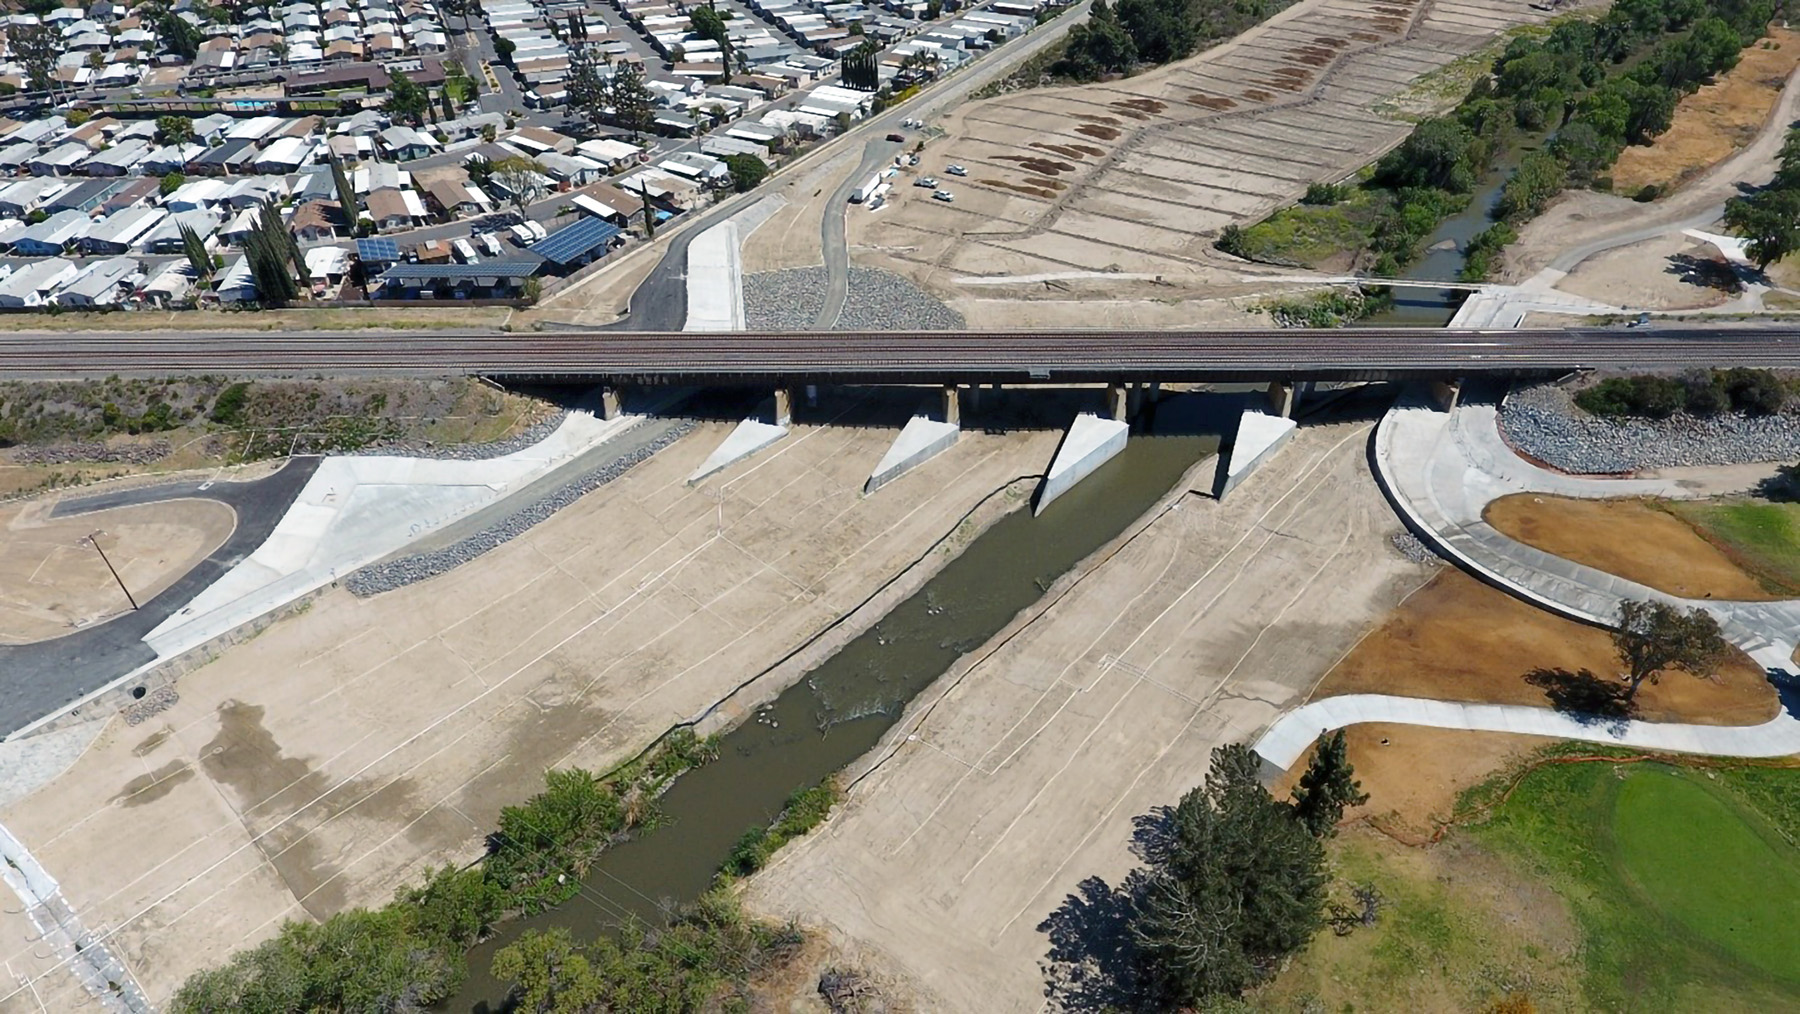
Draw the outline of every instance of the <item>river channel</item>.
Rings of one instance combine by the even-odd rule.
[[[495,952],[529,930],[563,926],[579,941],[610,930],[628,914],[655,923],[665,902],[687,903],[704,892],[742,833],[774,819],[793,790],[817,783],[863,756],[898,719],[908,701],[1042,596],[1058,577],[1125,530],[1232,431],[1243,398],[1237,394],[1171,396],[1140,415],[1125,450],[1035,517],[1029,509],[1015,510],[988,527],[914,594],[723,738],[720,759],[681,776],[660,800],[667,822],[606,852],[591,871],[577,897],[538,917],[513,921],[469,954],[469,980],[445,1009],[487,1014],[505,1009],[506,986],[487,973]]]
[[[1405,277],[1418,280],[1457,281],[1465,262],[1468,243],[1492,224],[1491,214],[1522,153],[1530,148],[1520,148],[1486,175],[1463,210],[1441,222],[1426,241],[1424,255],[1404,270]],[[1452,320],[1467,294],[1465,290],[1395,287],[1393,306],[1357,322],[1353,326],[1378,327],[1444,327]]]

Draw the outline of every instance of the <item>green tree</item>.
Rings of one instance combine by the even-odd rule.
[[[654,125],[654,103],[640,66],[632,62],[613,63],[607,82],[607,99],[613,111],[614,122],[620,127],[631,132],[635,140]]]
[[[1294,817],[1316,837],[1327,837],[1335,834],[1335,829],[1347,807],[1361,805],[1370,797],[1360,789],[1360,784],[1354,777],[1354,769],[1347,759],[1345,733],[1341,729],[1321,737],[1312,759],[1292,793]]]
[[[159,195],[166,198],[186,183],[184,174],[177,172],[170,172],[161,177],[159,185]]]
[[[390,70],[389,75],[390,81],[388,98],[382,107],[383,111],[394,117],[418,125],[430,108],[429,95],[425,88],[419,85],[403,72]]]
[[[214,272],[214,260],[203,239],[190,226],[183,224],[180,228],[180,235],[182,240],[184,253],[193,269],[197,280],[204,281],[211,278]]]
[[[157,135],[162,144],[174,145],[190,143],[193,139],[194,135],[191,119],[185,116],[175,115],[164,115],[155,119]]]
[[[497,35],[494,39],[494,46],[496,53],[502,61],[510,63],[511,58],[516,49],[516,44],[509,39]]]
[[[1416,187],[1431,188],[1459,194],[1472,190],[1483,166],[1477,156],[1475,135],[1467,127],[1453,118],[1439,117],[1421,121],[1403,143],[1377,162],[1375,181],[1391,188]]]
[[[610,114],[607,82],[596,65],[588,46],[571,47],[569,54],[570,70],[565,84],[568,104],[571,110],[582,116],[591,126],[603,123]]]
[[[1746,253],[1760,270],[1800,249],[1800,189],[1769,189],[1747,197],[1733,198],[1726,202],[1724,220],[1727,228],[1732,234],[1747,239]]]
[[[170,52],[178,56],[184,61],[191,61],[198,55],[199,46],[206,40],[200,29],[170,9],[163,8],[150,18],[158,39]]]
[[[333,183],[343,221],[348,225],[353,225],[359,221],[360,215],[356,192],[341,162],[334,157],[330,162]]]
[[[730,83],[733,60],[733,49],[724,19],[715,8],[702,4],[689,9],[690,27],[694,34],[717,43],[721,47],[722,81],[725,85]],[[851,34],[860,35],[859,26],[853,24]]]
[[[735,154],[725,156],[724,160],[730,172],[735,191],[739,193],[747,192],[761,183],[769,174],[769,166],[756,156],[751,154]]]
[[[1115,8],[1118,20],[1130,37],[1140,59],[1153,64],[1161,64],[1185,58],[1195,50],[1199,39],[1199,25],[1186,0],[1118,0]]]
[[[1112,9],[1102,0],[1094,0],[1089,19],[1070,28],[1063,56],[1052,67],[1053,74],[1079,81],[1095,81],[1107,74],[1120,74],[1128,71],[1139,61],[1136,45]]]
[[[506,191],[508,201],[523,216],[530,205],[545,194],[543,166],[535,160],[520,156],[513,156],[494,163],[488,177]]]
[[[517,1004],[515,1009],[530,1014],[576,1014],[597,1009],[604,991],[604,985],[589,959],[576,947],[565,928],[557,927],[547,931],[528,931],[518,941],[496,952],[490,971],[497,980],[512,983],[511,999]]]
[[[1562,192],[1566,183],[1566,172],[1561,162],[1550,152],[1541,150],[1528,153],[1504,186],[1495,208],[1495,216],[1504,221],[1517,223],[1539,215],[1549,202]]]
[[[1657,683],[1663,672],[1676,668],[1700,677],[1708,677],[1730,650],[1716,619],[1702,608],[1696,607],[1685,611],[1662,602],[1628,600],[1621,602],[1617,626],[1612,635],[1615,649],[1625,666],[1628,684],[1627,701],[1632,701],[1644,682]]]
[[[1129,917],[1130,933],[1140,952],[1147,984],[1161,1009],[1196,1004],[1213,995],[1236,995],[1271,973],[1283,957],[1303,947],[1322,924],[1326,879],[1322,846],[1285,804],[1273,799],[1260,783],[1258,758],[1243,744],[1216,748],[1204,785],[1187,793],[1169,814],[1165,840],[1151,850],[1142,889]]]
[[[655,210],[650,201],[647,181],[640,180],[639,190],[642,201],[642,210],[646,239],[653,239],[655,235],[655,225],[656,219]]]
[[[54,92],[56,86],[55,69],[63,48],[60,32],[48,24],[13,24],[6,27],[7,53],[23,67],[27,87],[34,91]]]

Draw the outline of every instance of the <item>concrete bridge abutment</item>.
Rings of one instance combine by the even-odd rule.
[[[744,419],[686,480],[688,485],[693,485],[775,443],[787,435],[791,422],[791,392],[785,388],[777,388],[774,393],[773,411],[770,415],[774,422],[768,422],[760,415]]]
[[[865,483],[864,494],[870,494],[953,446],[960,437],[960,391],[956,385],[947,385],[942,390],[936,419],[923,410],[913,415]]]
[[[1125,448],[1130,426],[1123,418],[1108,418],[1085,412],[1075,418],[1059,447],[1039,489],[1033,515],[1039,515],[1055,500]],[[1119,392],[1119,401],[1123,401],[1123,388],[1112,388]]]

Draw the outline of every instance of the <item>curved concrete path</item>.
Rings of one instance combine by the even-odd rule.
[[[1659,750],[1745,757],[1781,756],[1800,752],[1800,687],[1792,654],[1800,637],[1800,601],[1746,602],[1683,599],[1534,548],[1507,537],[1482,520],[1486,505],[1503,496],[1534,492],[1576,498],[1639,496],[1689,498],[1700,494],[1672,480],[1586,478],[1553,472],[1524,460],[1501,438],[1496,404],[1473,401],[1446,413],[1435,408],[1421,392],[1409,392],[1386,414],[1376,430],[1372,455],[1377,478],[1391,503],[1414,531],[1446,558],[1520,598],[1578,620],[1609,627],[1624,599],[1654,599],[1685,607],[1699,606],[1716,616],[1730,639],[1767,670],[1783,696],[1784,713],[1758,726],[1712,726],[1585,718],[1541,707],[1466,703],[1383,695],[1342,695],[1308,703],[1281,716],[1253,747],[1267,761],[1285,770],[1297,761],[1320,733],[1364,722],[1387,722],[1443,728],[1530,734]]]
[[[1750,758],[1775,757],[1800,753],[1800,723],[1792,705],[1770,721],[1754,726],[1724,726],[1587,719],[1551,709],[1518,705],[1477,704],[1373,694],[1332,696],[1286,712],[1253,746],[1262,759],[1284,770],[1296,763],[1320,734],[1355,724],[1379,722],[1453,729],[1537,735],[1661,751]]]
[[[1672,480],[1583,478],[1552,472],[1523,460],[1500,437],[1496,405],[1476,402],[1447,413],[1436,410],[1421,396],[1408,395],[1389,411],[1377,429],[1373,454],[1376,473],[1391,502],[1440,553],[1495,584],[1535,604],[1585,622],[1609,627],[1624,599],[1650,599],[1707,609],[1719,620],[1729,638],[1769,670],[1792,672],[1794,647],[1800,640],[1800,601],[1746,602],[1683,599],[1517,542],[1489,526],[1481,517],[1488,503],[1508,494],[1538,492],[1581,499],[1632,496],[1687,498],[1697,494]]]

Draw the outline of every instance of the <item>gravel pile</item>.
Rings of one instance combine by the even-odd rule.
[[[902,276],[882,269],[853,267],[849,269],[847,301],[837,326],[837,330],[957,330],[966,326],[962,316]],[[746,324],[750,329],[811,330],[825,301],[829,276],[823,265],[746,275],[743,279]]]
[[[812,328],[824,303],[828,278],[825,267],[797,268],[746,275],[742,279],[747,328],[757,330],[806,330]]]
[[[123,711],[127,726],[136,726],[157,714],[168,709],[179,701],[179,696],[172,686],[165,684],[151,691],[143,698],[133,703]]]
[[[158,461],[172,453],[172,445],[163,439],[140,444],[110,446],[102,442],[78,442],[39,447],[16,448],[11,459],[17,464],[117,463],[144,465]]]
[[[1430,547],[1409,530],[1404,529],[1390,536],[1390,542],[1399,554],[1411,562],[1422,564],[1438,562],[1438,557]]]
[[[488,443],[474,443],[439,446],[426,442],[397,441],[377,444],[350,452],[350,456],[399,456],[431,459],[472,461],[493,459],[526,449],[544,440],[562,424],[569,414],[566,409],[508,438]]]
[[[681,422],[660,436],[612,462],[592,470],[537,501],[521,508],[507,518],[447,547],[372,565],[352,573],[344,582],[346,589],[360,597],[376,595],[445,573],[517,537],[593,490],[611,481],[692,430],[695,423]]]
[[[1738,464],[1800,459],[1800,414],[1785,412],[1767,416],[1748,416],[1732,413],[1702,418],[1679,413],[1665,420],[1632,419],[1617,422],[1589,415],[1574,405],[1570,390],[1552,384],[1515,390],[1501,405],[1500,419],[1503,435],[1517,450],[1561,470],[1578,474],[1606,474],[1667,467]]]
[[[848,299],[837,326],[841,330],[959,330],[965,327],[964,317],[902,276],[882,269],[852,267],[849,272]]]

